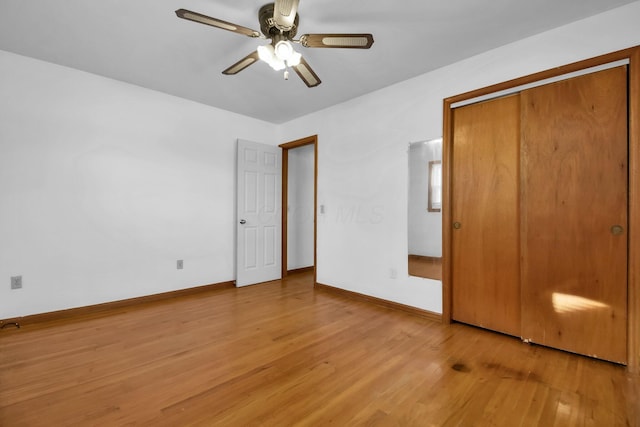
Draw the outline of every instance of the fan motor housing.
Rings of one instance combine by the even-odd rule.
[[[258,15],[261,31],[267,38],[274,38],[274,36],[284,36],[287,40],[291,40],[296,35],[299,20],[299,16],[296,12],[296,15],[293,26],[291,30],[283,32],[279,29],[277,27],[273,17],[275,8],[274,3],[269,3],[260,8]]]

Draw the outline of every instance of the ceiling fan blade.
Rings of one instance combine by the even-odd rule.
[[[317,75],[305,60],[302,57],[299,64],[292,67],[298,75],[304,82],[309,88],[314,87],[320,85],[321,81]]]
[[[371,47],[374,41],[372,34],[305,34],[300,37],[300,42],[304,47],[315,48],[348,48],[367,49]]]
[[[258,52],[254,51],[236,63],[224,70],[222,73],[226,75],[233,75],[238,73],[259,60]]]
[[[208,25],[254,38],[261,37],[259,32],[248,28],[211,17],[195,12],[184,9],[177,9],[175,12],[178,17],[184,19]]]
[[[274,16],[273,16],[276,27],[282,31],[288,31],[292,29],[294,25],[297,12],[298,8],[299,0],[275,0],[274,5]]]

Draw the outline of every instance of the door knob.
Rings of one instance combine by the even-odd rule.
[[[456,229],[460,229],[462,225],[461,224],[460,222],[454,222],[453,224],[453,228]]]
[[[619,235],[623,234],[624,230],[625,229],[621,226],[619,225],[615,225],[611,227],[611,233],[614,235]]]
[[[242,224],[242,225],[246,224],[246,220],[242,219],[240,220],[240,224]]]

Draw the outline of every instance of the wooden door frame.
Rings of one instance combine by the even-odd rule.
[[[286,277],[288,272],[288,251],[287,243],[288,231],[288,154],[289,150],[309,145],[314,145],[314,212],[313,216],[314,226],[314,237],[313,241],[314,249],[313,265],[314,277],[314,284],[316,283],[317,261],[317,192],[318,170],[318,141],[317,134],[304,138],[285,143],[279,145],[282,149],[282,228],[282,254],[281,258],[282,262],[282,278]]]
[[[627,287],[628,291],[627,346],[627,367],[630,372],[640,373],[640,45],[604,55],[529,75],[444,99],[443,104],[443,203],[442,207],[443,245],[443,271],[442,290],[443,306],[442,321],[446,324],[451,323],[452,300],[451,241],[452,216],[451,169],[453,128],[452,117],[452,105],[464,101],[519,87],[525,85],[622,60],[628,60],[629,93],[628,98],[629,103],[628,120],[629,143],[628,164],[629,175],[628,224],[628,254]]]

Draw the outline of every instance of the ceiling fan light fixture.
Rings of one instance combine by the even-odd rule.
[[[271,44],[260,46],[257,49],[259,58],[263,61],[267,63],[271,68],[277,71],[284,69],[286,65],[284,61],[277,57],[274,48]]]
[[[276,43],[274,48],[276,56],[283,61],[289,60],[295,51],[294,50],[290,42],[286,40],[281,40]]]
[[[270,61],[274,54],[272,50],[272,46],[270,44],[268,45],[264,45],[258,46],[257,51],[260,59],[268,63]]]
[[[302,55],[294,50],[293,53],[286,62],[287,66],[291,67],[295,67],[299,65],[301,62]]]
[[[274,50],[275,56],[285,63],[288,67],[294,67],[300,64],[302,54],[295,51],[290,41],[284,40],[279,40],[275,45]]]

